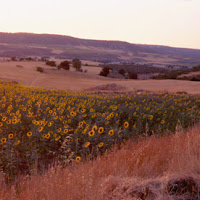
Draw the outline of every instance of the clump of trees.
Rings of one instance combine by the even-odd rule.
[[[61,69],[69,70],[70,68],[70,62],[68,61],[64,61],[60,63],[57,68],[59,69],[63,68]]]
[[[81,61],[79,59],[75,58],[72,60],[72,65],[76,70],[77,71],[81,71],[82,73],[82,68],[81,70],[82,65]]]
[[[106,66],[104,66],[100,72],[100,74],[99,75],[107,77],[110,72],[111,68],[110,68]]]
[[[48,65],[54,67],[56,66],[56,62],[54,61],[46,61],[46,65]]]

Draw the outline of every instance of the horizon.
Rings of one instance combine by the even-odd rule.
[[[1,33],[16,34],[29,34],[44,35],[53,35],[62,36],[71,37],[76,39],[87,40],[105,41],[121,42],[130,43],[128,44],[142,45],[157,46],[169,47],[173,48],[188,49],[200,50],[200,47],[199,49],[197,48],[182,47],[176,46],[165,45],[155,44],[151,44],[137,43],[133,43],[123,40],[113,40],[109,39],[111,40],[107,39],[109,40],[100,39],[96,39],[84,38],[76,37],[68,35],[57,34],[49,33],[41,33],[25,32],[0,32]]]
[[[199,37],[200,33],[200,28],[198,20],[200,17],[199,9],[200,5],[200,1],[196,0],[128,0],[124,1],[120,0],[115,0],[96,2],[89,0],[82,1],[78,0],[72,2],[68,1],[60,0],[48,2],[47,0],[39,1],[40,0],[31,1],[20,0],[16,2],[12,2],[9,0],[2,3],[2,10],[0,13],[0,32],[15,33],[51,34],[56,35],[70,36],[75,38],[96,40],[117,41],[122,41],[134,44],[154,45],[167,46],[181,48],[200,49],[200,41]]]

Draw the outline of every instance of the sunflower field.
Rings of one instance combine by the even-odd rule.
[[[81,159],[92,158],[110,149],[113,145],[120,144],[130,138],[147,137],[154,134],[163,135],[176,132],[177,125],[187,129],[200,121],[200,100],[197,96],[169,94],[133,94],[129,93],[107,94],[99,94],[79,92],[72,92],[61,90],[47,90],[39,88],[26,87],[5,83],[0,85],[0,170],[5,175],[7,182],[12,181],[16,175],[23,174],[31,174],[35,166],[37,166],[37,171],[41,171],[49,167],[50,164],[57,162],[64,166],[68,165],[71,162],[79,162]]]

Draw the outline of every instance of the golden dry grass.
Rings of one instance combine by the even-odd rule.
[[[16,81],[20,84],[27,86],[41,87],[46,88],[59,89],[63,89],[80,91],[84,90],[111,83],[114,83],[124,88],[124,91],[131,91],[144,90],[156,92],[186,92],[192,94],[200,94],[200,83],[198,82],[187,81],[173,80],[131,80],[115,79],[103,77],[98,75],[101,69],[100,67],[82,67],[88,70],[88,73],[75,72],[73,69],[69,71],[61,70],[56,70],[55,68],[47,66],[41,62],[23,62],[0,62],[0,80],[5,81]],[[44,68],[44,73],[40,73],[35,70],[37,66]],[[15,67],[18,65],[23,67]]]
[[[16,199],[20,200],[24,199],[31,200],[41,199],[48,200],[65,200],[69,199],[74,200],[104,200],[111,199],[115,200],[142,199],[148,200],[181,199],[199,199],[200,177],[200,150],[199,146],[200,142],[199,126],[187,132],[178,132],[174,135],[158,138],[152,137],[148,139],[142,139],[138,141],[130,141],[119,150],[115,149],[111,152],[93,161],[85,161],[68,167],[64,169],[57,167],[52,169],[42,176],[36,175],[29,180],[21,180],[17,185],[17,190],[14,186],[9,189],[7,188],[0,193],[0,199],[5,200]],[[178,187],[179,182],[182,183],[186,182],[186,189],[181,194],[179,190],[184,188]],[[173,185],[173,190],[177,189],[175,192],[169,189]],[[15,193],[20,190],[19,196]],[[180,181],[175,183],[175,181]]]

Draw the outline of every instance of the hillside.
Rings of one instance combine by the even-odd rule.
[[[4,57],[19,56],[52,56],[60,58],[72,58],[77,57],[81,59],[85,59],[98,61],[105,62],[122,62],[126,61],[133,62],[139,62],[152,63],[180,65],[196,65],[200,63],[200,50],[195,49],[177,48],[170,47],[166,46],[150,45],[132,44],[127,42],[117,41],[89,40],[76,38],[68,36],[45,34],[21,33],[0,33],[0,56]]]

